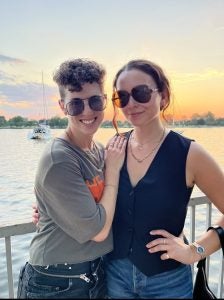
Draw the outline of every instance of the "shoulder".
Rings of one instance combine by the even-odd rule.
[[[126,138],[129,138],[132,132],[133,132],[133,128],[132,130],[130,130],[126,132],[122,133],[124,134]]]
[[[178,140],[183,143],[187,143],[187,144],[192,142],[193,141],[195,140],[182,134],[178,132],[171,130],[168,132],[169,137],[170,135],[172,139],[174,139]]]
[[[45,149],[40,160],[40,165],[45,168],[44,169],[48,168],[52,168],[53,166],[66,164],[70,164],[74,166],[74,164],[78,166],[80,158],[79,160],[80,155],[73,147],[69,145],[69,143],[64,140],[60,138],[56,138],[48,144]]]
[[[201,145],[194,141],[195,142],[191,143],[190,149],[189,152],[189,158],[194,159],[195,161],[195,162],[199,159],[203,158],[212,159],[212,157],[210,153]]]
[[[188,153],[189,150],[191,145],[194,140],[179,133],[172,130],[169,130],[165,138],[165,143],[167,146],[167,148],[173,151],[177,151],[179,149],[180,152],[184,151],[184,153]]]
[[[195,172],[198,172],[207,174],[207,177],[209,172],[215,169],[220,169],[220,167],[215,159],[210,152],[209,152],[201,145],[195,142],[193,142],[190,147],[187,164],[188,162],[188,167]]]

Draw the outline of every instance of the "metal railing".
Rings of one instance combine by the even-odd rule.
[[[0,226],[0,238],[5,238],[6,260],[7,270],[8,288],[8,292],[9,298],[14,298],[13,276],[13,272],[11,248],[11,236],[22,235],[34,232],[36,229],[34,224],[30,222],[25,223],[4,226]],[[196,217],[195,219],[196,213],[196,207],[200,205],[206,205],[206,211],[205,230],[211,225],[212,211],[212,205],[208,198],[204,196],[199,197],[192,197],[189,204],[189,211],[190,223],[189,221],[190,226],[189,231],[190,229],[190,235],[189,239],[191,243],[194,239],[195,241]],[[222,254],[220,250],[220,269],[218,281],[218,289],[216,294],[218,298],[222,298],[223,290],[223,271],[224,267]],[[207,271],[209,275],[210,260],[208,256],[207,261]]]
[[[29,233],[35,232],[36,228],[34,224],[32,222],[28,222],[28,223],[15,224],[11,225],[0,226],[0,238],[5,238],[6,261],[7,270],[8,288],[8,292],[9,298],[14,298],[13,274],[12,265],[11,242],[11,238],[12,236],[28,234]]]

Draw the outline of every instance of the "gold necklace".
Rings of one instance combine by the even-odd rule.
[[[159,146],[163,139],[165,135],[165,126],[162,133],[162,134],[157,144],[156,145],[144,158],[140,159],[135,156],[133,152],[132,145],[132,138],[131,136],[130,143],[130,150],[131,154],[135,160],[139,163],[141,163],[145,160],[151,155],[154,153],[154,152]]]
[[[133,135],[131,137],[132,141],[133,139],[136,144],[139,151],[140,149],[140,151],[143,150],[143,146],[151,142],[151,140],[146,141],[148,142],[142,143],[137,142]]]

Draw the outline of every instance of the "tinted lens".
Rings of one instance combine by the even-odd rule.
[[[99,96],[95,95],[97,96],[93,96],[89,98],[89,106],[92,110],[97,111],[102,111],[106,108],[105,107],[106,102],[104,97],[103,96]]]
[[[66,106],[68,114],[72,116],[76,116],[82,113],[84,109],[84,103],[82,99],[76,98],[78,99],[75,99],[69,102]]]
[[[114,93],[113,97],[113,101],[116,106],[120,108],[121,108],[125,107],[128,103],[130,95],[128,92],[124,91],[118,91]]]
[[[132,96],[134,99],[136,101],[140,103],[146,103],[150,101],[151,97],[152,90],[146,85],[141,85],[134,87],[132,90]]]

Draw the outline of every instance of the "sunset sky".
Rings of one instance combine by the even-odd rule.
[[[71,58],[83,57],[93,59],[104,65],[107,71],[106,91],[110,100],[112,80],[117,70],[130,59],[137,58],[144,58],[149,59],[157,63],[164,69],[170,80],[174,97],[174,109],[175,117],[191,117],[195,112],[201,115],[210,111],[214,113],[216,117],[224,117],[224,0],[218,0],[109,0],[0,0],[0,115],[4,115],[7,119],[17,115],[29,118],[39,118],[43,117],[42,100],[41,73],[43,70],[49,117],[57,115],[62,116],[57,104],[58,94],[57,89],[52,79],[52,74],[58,65],[65,60]],[[106,119],[111,117],[111,105],[106,110]]]

